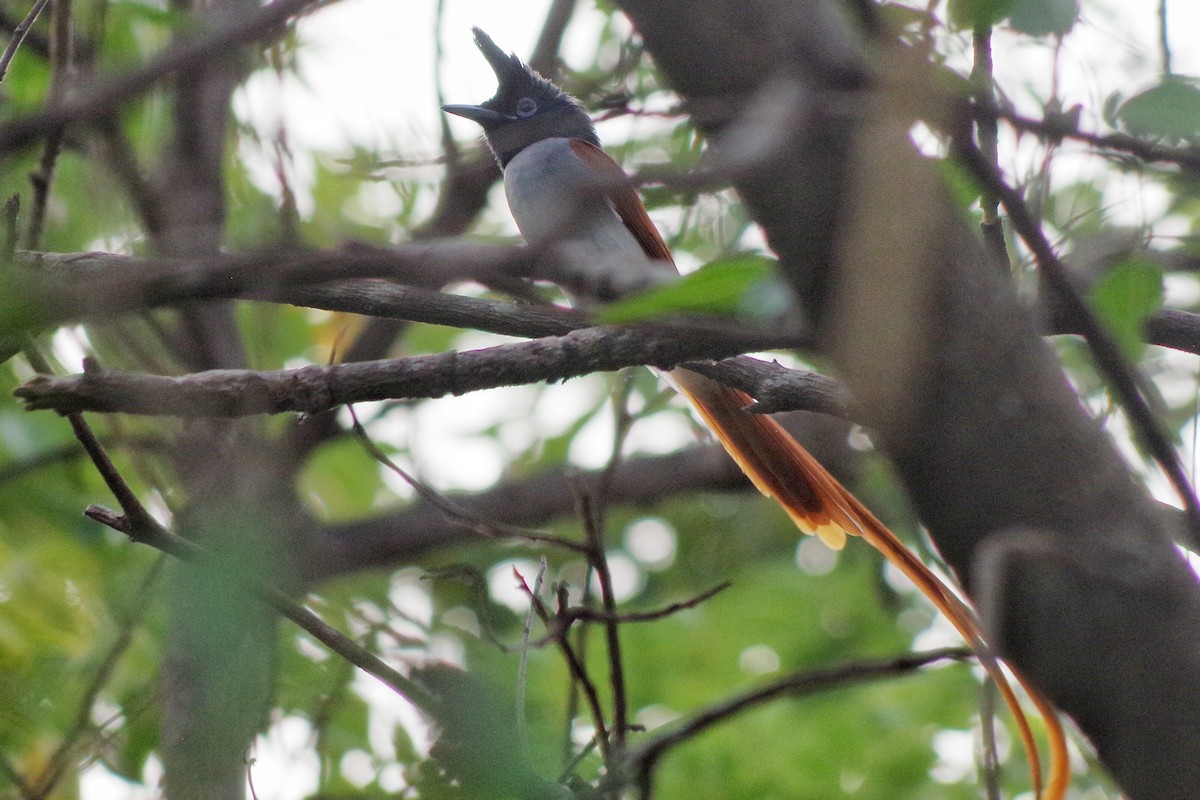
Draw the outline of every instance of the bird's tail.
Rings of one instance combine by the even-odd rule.
[[[1041,800],[1062,800],[1069,780],[1066,739],[1055,709],[1017,671],[1011,671],[1017,683],[1023,687],[1045,721],[1049,753],[1049,772],[1043,784],[1039,748],[1007,673],[984,638],[979,621],[969,607],[852,494],[841,485],[806,449],[770,417],[745,411],[752,401],[748,395],[685,369],[675,369],[665,377],[685,396],[752,482],[765,495],[778,501],[802,532],[817,536],[832,549],[842,549],[848,535],[861,536],[919,588],[967,641],[998,688],[1015,721],[1028,758],[1036,795]]]

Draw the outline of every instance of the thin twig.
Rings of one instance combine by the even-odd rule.
[[[71,415],[72,429],[123,510],[121,514],[94,504],[85,510],[86,516],[128,536],[136,542],[150,546],[181,560],[196,564],[211,563],[210,559],[201,547],[168,531],[150,515],[112,462],[107,453],[81,415]],[[298,625],[320,642],[419,706],[428,706],[427,693],[372,653],[359,645],[278,590],[265,584],[254,583],[246,587],[279,613]],[[29,347],[27,353],[34,362],[35,369],[48,373],[51,367],[37,352],[35,348]]]
[[[0,82],[5,77],[10,64],[21,45],[30,31],[35,21],[51,0],[37,0],[27,15],[14,29],[8,44],[0,58]]]
[[[555,642],[558,629],[566,629],[578,621],[588,623],[599,623],[607,625],[658,621],[686,609],[694,607],[730,587],[732,583],[727,581],[694,597],[649,612],[610,613],[599,611],[589,606],[568,606],[564,599],[554,617],[557,627],[541,639],[533,639],[527,644],[531,648],[536,649]],[[585,631],[579,629],[579,642],[586,641]],[[501,649],[506,652],[510,652],[515,648],[508,648],[501,645]]]
[[[586,555],[591,569],[597,577],[600,590],[601,602],[606,618],[603,622],[609,665],[609,680],[612,693],[613,715],[613,746],[619,754],[623,750],[627,731],[627,703],[624,674],[619,635],[619,624],[616,620],[616,603],[611,574],[608,564],[600,514],[588,492],[577,492],[579,514],[583,522],[588,549]]]
[[[653,772],[658,762],[668,750],[693,739],[700,733],[745,711],[780,697],[806,696],[822,691],[886,677],[899,676],[943,660],[967,660],[975,655],[969,648],[943,648],[918,654],[907,654],[890,660],[861,662],[839,667],[809,671],[789,676],[752,691],[733,697],[697,714],[666,733],[658,735],[631,752],[627,765],[642,800],[651,799]]]
[[[29,177],[32,188],[32,199],[28,230],[26,237],[27,249],[40,250],[53,178],[63,143],[65,128],[59,128],[49,132],[44,143],[42,155],[37,168]],[[51,76],[47,99],[49,105],[57,104],[65,95],[73,60],[71,27],[72,0],[55,0],[52,13],[53,33],[50,42]]]
[[[591,496],[577,479],[573,483],[589,549],[588,559],[590,569],[597,575],[601,596],[601,602],[607,619],[603,622],[607,648],[614,715],[614,744],[619,753],[624,747],[628,725],[628,706],[618,624],[616,620],[616,603],[606,551],[605,536],[608,500],[614,476],[621,462],[625,442],[634,420],[628,409],[628,399],[632,384],[627,373],[623,372],[619,374],[619,387],[612,399],[615,421],[612,447],[609,460],[600,478],[595,495]]]
[[[247,583],[245,588],[283,616],[296,624],[335,653],[349,661],[419,707],[427,708],[431,705],[426,691],[357,643],[320,619],[310,610],[296,603],[284,593],[264,583]],[[85,516],[129,536],[134,542],[147,545],[188,563],[200,565],[211,563],[212,559],[201,547],[168,531],[150,517],[136,525],[134,516],[115,512],[99,505],[91,505],[85,511]]]
[[[980,710],[980,722],[983,772],[987,795],[987,800],[1001,800],[1000,783],[1000,761],[996,735],[996,718],[995,711],[997,690],[995,682],[989,678],[981,687]]]
[[[993,71],[992,30],[990,26],[984,25],[975,30],[973,36],[973,64],[970,77],[973,84],[974,93],[980,102],[993,103],[995,88]],[[1007,271],[1009,263],[1002,221],[998,213],[999,201],[994,192],[985,189],[981,197],[982,218],[980,224],[981,232],[990,253],[994,256],[997,266],[1001,269]],[[996,119],[978,119],[975,126],[979,149],[986,158],[998,167],[998,124]]]
[[[516,732],[518,744],[523,755],[529,756],[529,745],[526,727],[526,709],[525,704],[528,658],[533,625],[536,615],[532,603],[527,611],[522,633],[522,640],[519,655],[518,671],[516,691]],[[540,594],[548,567],[547,558],[543,555],[539,561],[539,567],[532,590],[534,597]]]
[[[1007,184],[996,169],[973,144],[962,140],[955,149],[968,168],[982,183],[996,193],[1007,211],[1014,229],[1030,249],[1048,286],[1078,326],[1089,345],[1100,373],[1106,377],[1148,450],[1166,474],[1184,504],[1193,540],[1200,545],[1200,506],[1179,454],[1158,421],[1139,384],[1139,379],[1134,367],[1130,365],[1113,337],[1072,285],[1061,262],[1019,193]]]
[[[587,546],[563,538],[479,518],[413,476],[393,462],[374,442],[359,421],[353,407],[348,405],[354,431],[360,443],[372,458],[400,477],[417,492],[418,496],[442,513],[449,521],[468,529],[486,538],[495,539],[511,538],[531,542],[551,545],[586,555],[588,551]]]
[[[66,415],[76,438],[87,453],[102,478],[126,514],[135,524],[140,525],[147,521],[153,521],[151,516],[120,474],[88,423],[79,412]],[[24,355],[33,368],[42,374],[51,374],[52,367],[30,338],[24,346]]]
[[[1128,154],[1148,163],[1165,163],[1174,164],[1194,173],[1200,173],[1200,149],[1193,147],[1172,147],[1138,138],[1124,133],[1103,134],[1081,130],[1078,126],[1078,113],[1070,112],[1049,115],[1042,119],[1031,118],[993,104],[976,102],[971,105],[971,113],[977,119],[1003,119],[1019,131],[1030,133],[1051,141],[1067,138],[1082,142],[1100,150]]]
[[[567,632],[547,610],[542,602],[532,591],[518,571],[514,568],[513,572],[518,581],[518,587],[530,598],[531,606],[542,622],[552,634],[556,634],[555,641],[564,657],[573,680],[580,686],[589,706],[596,729],[596,740],[605,764],[611,766],[611,755],[608,730],[604,718],[603,709],[595,685],[588,674],[586,666],[570,643]]]
[[[732,582],[725,581],[689,599],[670,604],[662,608],[644,612],[607,613],[586,607],[572,607],[560,612],[557,616],[559,620],[609,623],[614,622],[619,624],[657,621],[673,615],[683,610],[693,608],[732,586]]]
[[[150,515],[112,462],[107,453],[81,415],[73,415],[69,418],[76,436],[91,458],[96,468],[121,506],[122,514],[97,505],[88,506],[85,516],[129,536],[135,542],[147,545],[176,558],[194,564],[211,564],[212,560],[200,546],[165,529]],[[336,653],[370,674],[419,707],[429,707],[430,700],[426,691],[380,659],[277,589],[264,583],[246,581],[246,589]],[[26,352],[36,370],[49,373],[50,366],[31,345]]]

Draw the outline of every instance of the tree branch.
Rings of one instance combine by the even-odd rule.
[[[234,417],[288,412],[312,414],[349,403],[389,399],[433,398],[510,385],[559,380],[632,366],[649,365],[667,369],[697,358],[721,358],[749,350],[771,349],[789,344],[787,338],[765,335],[733,337],[726,332],[708,336],[693,330],[684,338],[674,332],[628,327],[601,327],[581,330],[565,335],[459,353],[453,352],[402,359],[272,371],[216,370],[174,377],[107,370],[88,360],[83,374],[68,376],[37,375],[15,391],[29,410],[52,409],[62,413],[94,411],[189,417]]]
[[[401,564],[419,563],[434,555],[479,539],[470,526],[449,518],[432,503],[417,502],[400,511],[358,521],[332,524],[317,528],[312,534],[310,554],[300,571],[312,584],[366,569],[382,569]],[[615,470],[604,487],[608,504],[618,506],[651,507],[673,497],[707,491],[748,491],[753,487],[720,445],[707,445],[658,456],[642,456],[625,459]],[[473,494],[454,494],[451,499],[472,518],[492,520],[503,524],[533,529],[576,514],[574,498],[577,491],[598,492],[604,471],[580,472],[570,467],[556,467]],[[847,425],[839,420],[810,414],[791,414],[778,419],[841,480],[850,484],[862,455],[846,446]]]
[[[0,294],[0,335],[35,327],[75,321],[93,321],[191,300],[254,296],[304,284],[351,278],[390,278],[418,286],[439,287],[454,280],[538,269],[535,265],[549,254],[528,249],[457,241],[441,241],[387,248],[357,247],[347,250],[249,255],[217,255],[201,258],[146,258],[103,253],[18,253],[12,266],[0,276],[5,291]]]
[[[910,654],[883,661],[853,663],[845,666],[803,672],[788,676],[759,688],[731,698],[693,716],[666,733],[656,735],[630,753],[627,762],[633,783],[639,787],[641,799],[648,800],[652,795],[653,770],[668,750],[693,739],[706,730],[752,708],[782,697],[802,697],[831,689],[883,678],[902,676],[939,661],[950,660],[960,661],[970,659],[974,654],[967,648],[945,648],[924,653]]]
[[[329,1],[327,0],[275,0],[250,15],[231,15],[207,35],[169,47],[140,67],[121,75],[100,77],[78,85],[69,96],[31,116],[0,125],[0,156],[70,124],[94,120],[112,114],[125,102],[147,91],[167,78],[203,64],[210,59],[239,46],[276,36],[282,28],[296,18]]]

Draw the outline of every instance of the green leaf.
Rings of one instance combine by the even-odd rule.
[[[1116,265],[1097,282],[1090,294],[1091,304],[1116,338],[1123,351],[1135,361],[1145,348],[1143,330],[1144,322],[1148,316],[1161,308],[1163,303],[1163,283],[1160,269],[1149,261],[1135,256]]]
[[[1193,81],[1171,77],[1154,87],[1135,95],[1120,106],[1116,113],[1117,118],[1130,134],[1173,141],[1186,141],[1192,143],[1200,143],[1200,91]]]
[[[1032,36],[1045,36],[1049,35],[1062,36],[1069,32],[1077,19],[1079,11],[1079,0],[1017,0],[1011,6],[1007,18],[1009,23],[1014,30]]]
[[[947,9],[949,22],[953,28],[970,30],[975,28],[992,26],[1004,18],[1014,4],[1016,0],[949,0]]]
[[[597,320],[602,323],[615,324],[654,319],[676,314],[742,314],[761,317],[780,311],[778,307],[764,310],[761,300],[777,292],[765,291],[768,284],[780,294],[784,292],[771,281],[775,268],[775,261],[758,255],[743,254],[711,262],[698,270],[669,285],[655,288],[609,305],[598,313]]]

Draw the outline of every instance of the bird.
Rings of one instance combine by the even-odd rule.
[[[482,29],[473,28],[475,43],[495,73],[499,88],[493,97],[477,105],[444,104],[442,111],[477,122],[503,174],[503,184],[510,211],[525,241],[531,245],[568,244],[561,252],[571,265],[563,272],[568,282],[600,299],[613,299],[677,274],[672,254],[623,169],[602,148],[591,117],[578,100],[529,67],[516,54],[504,52]],[[1038,745],[1008,676],[989,647],[974,613],[944,581],[918,559],[873,513],[826,470],[793,436],[769,416],[750,412],[751,396],[683,367],[672,369],[663,376],[688,402],[750,480],[764,495],[777,501],[800,530],[839,550],[851,535],[863,538],[915,583],[972,646],[1012,712],[1028,756],[1035,793],[1043,800],[1061,800],[1068,782],[1066,743],[1055,709],[1037,691],[1014,672],[1044,720],[1050,756],[1048,774],[1043,781]]]

